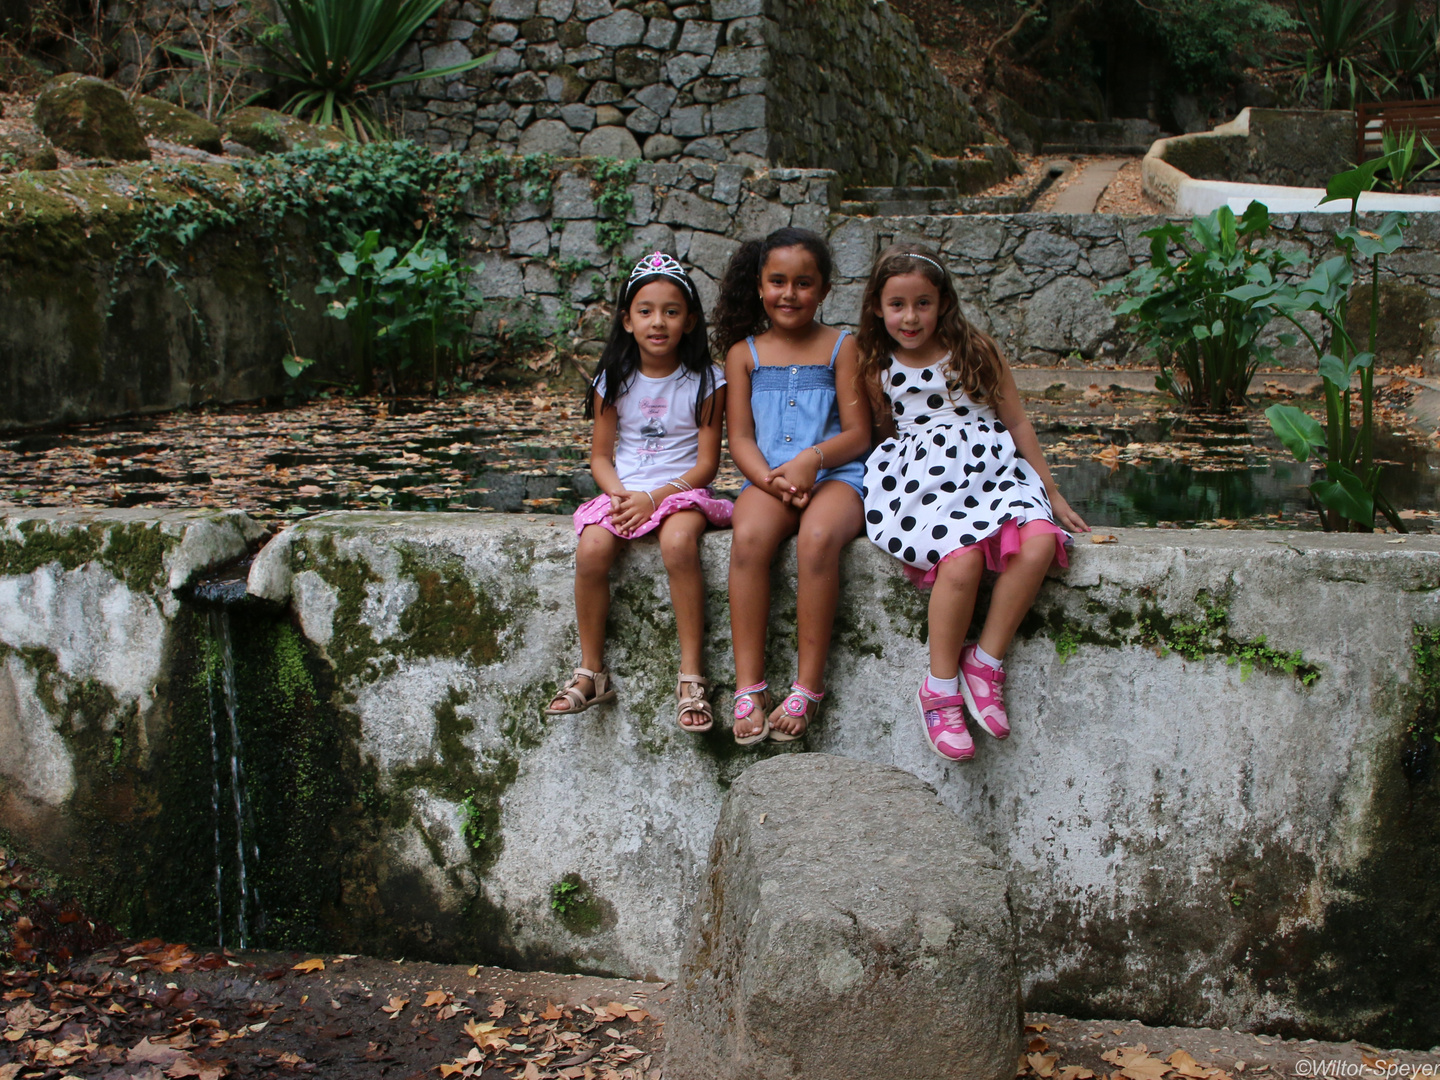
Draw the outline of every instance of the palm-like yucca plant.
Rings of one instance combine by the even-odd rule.
[[[1433,77],[1437,59],[1437,39],[1440,35],[1440,20],[1434,15],[1422,18],[1412,6],[1397,14],[1378,42],[1383,63],[1381,74],[1392,87],[1422,98],[1431,98],[1436,88]]]
[[[367,95],[387,87],[426,78],[440,78],[466,71],[484,62],[488,57],[370,82],[371,75],[405,45],[420,26],[435,13],[445,0],[274,0],[282,19],[260,36],[260,43],[280,62],[280,66],[259,68],[298,88],[282,109],[320,126],[338,125],[350,138],[365,142],[381,134],[380,124],[366,102]]]
[[[1336,91],[1342,87],[1347,91],[1347,104],[1352,106],[1364,88],[1364,67],[1359,55],[1372,37],[1389,24],[1393,17],[1390,13],[1375,19],[1375,0],[1298,0],[1297,7],[1303,26],[1312,41],[1305,58],[1305,68],[1299,91],[1305,92],[1312,77],[1321,80],[1322,107],[1328,109],[1335,103]]]

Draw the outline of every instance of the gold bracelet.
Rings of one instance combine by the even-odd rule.
[[[812,445],[811,449],[819,455],[820,461],[821,469],[825,469],[825,461],[823,451],[819,445]]]

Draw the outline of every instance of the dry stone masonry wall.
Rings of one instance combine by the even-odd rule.
[[[447,6],[397,60],[399,70],[437,70],[488,53],[492,59],[472,72],[395,88],[393,100],[404,134],[438,148],[519,154],[585,155],[837,168],[849,182],[896,183],[901,165],[914,156],[956,156],[981,139],[973,108],[931,65],[910,23],[885,4],[840,0],[817,4],[785,0],[711,0],[701,3],[622,0],[473,0]]]

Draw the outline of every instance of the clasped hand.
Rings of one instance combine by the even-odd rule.
[[[611,522],[621,536],[628,537],[647,522],[657,509],[648,492],[627,490],[610,496],[611,510]]]
[[[821,465],[821,457],[808,447],[791,460],[772,470],[765,476],[762,486],[788,506],[802,510],[810,501]]]

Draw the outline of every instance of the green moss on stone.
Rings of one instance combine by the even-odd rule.
[[[153,591],[164,581],[164,558],[169,551],[180,543],[180,537],[166,534],[158,523],[93,523],[82,527],[32,520],[18,522],[13,532],[0,535],[0,575],[28,574],[41,567],[55,563],[67,572],[94,561],[138,591]]]

